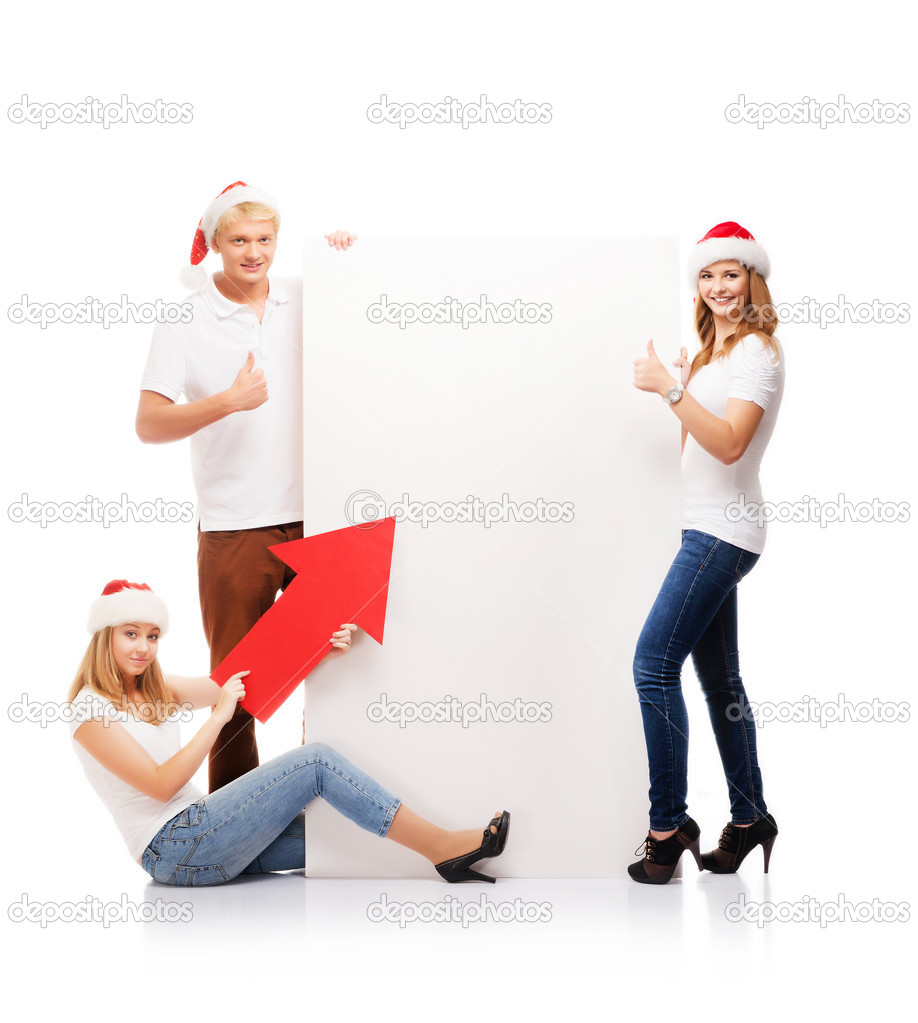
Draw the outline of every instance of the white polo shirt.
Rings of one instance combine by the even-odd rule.
[[[245,529],[303,520],[302,431],[302,278],[269,278],[269,291],[261,323],[248,305],[231,302],[218,292],[212,278],[188,299],[194,310],[189,323],[156,324],[140,389],[155,391],[176,402],[183,394],[189,403],[230,388],[251,350],[255,355],[254,369],[264,369],[269,399],[257,409],[234,413],[191,435],[192,469],[201,531]]]
[[[764,414],[743,456],[732,465],[726,465],[707,452],[689,435],[686,439],[682,460],[682,528],[699,530],[752,553],[761,554],[765,544],[767,520],[758,507],[763,500],[759,476],[761,462],[775,426],[783,395],[785,374],[784,352],[777,338],[773,338],[779,350],[779,359],[775,359],[760,337],[754,334],[745,336],[726,356],[711,361],[693,376],[687,389],[703,407],[720,418],[724,417],[728,399],[734,397],[754,402],[764,410]]]

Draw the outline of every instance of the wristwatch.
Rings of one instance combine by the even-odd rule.
[[[662,400],[669,405],[677,403],[681,398],[684,392],[683,384],[677,383],[667,389],[666,393],[662,396]]]

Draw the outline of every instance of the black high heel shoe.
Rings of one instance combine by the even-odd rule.
[[[774,817],[769,814],[747,827],[738,827],[729,822],[723,829],[718,844],[718,848],[708,853],[702,854],[701,860],[704,868],[715,873],[734,873],[749,853],[758,845],[762,845],[764,860],[764,873],[768,872],[771,852],[778,830]]]
[[[503,852],[509,832],[510,816],[509,811],[503,811],[499,817],[493,818],[483,832],[483,840],[479,849],[434,865],[440,876],[450,883],[473,881],[495,882],[495,878],[471,869],[471,865],[481,859],[499,856]],[[496,833],[491,832],[491,826],[497,827]]]
[[[628,872],[632,879],[640,883],[653,884],[665,884],[672,878],[682,854],[687,848],[695,858],[699,871],[703,870],[699,847],[700,828],[693,819],[688,818],[674,834],[665,839],[654,839],[649,832],[643,846],[634,851],[636,855],[644,849],[644,858],[628,866]]]

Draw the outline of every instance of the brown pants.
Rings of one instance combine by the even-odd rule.
[[[197,558],[200,601],[204,631],[210,650],[210,671],[214,669],[272,605],[278,593],[290,583],[295,573],[267,548],[272,545],[303,538],[303,522],[294,522],[281,525],[242,530],[202,532],[199,528]],[[255,719],[238,705],[234,716],[223,728],[209,754],[209,788],[211,793],[259,765],[255,733]]]

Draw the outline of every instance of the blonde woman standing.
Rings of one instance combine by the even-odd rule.
[[[756,748],[756,731],[740,675],[737,642],[737,586],[758,561],[765,544],[766,523],[748,514],[763,502],[758,471],[776,422],[784,387],[784,353],[774,334],[776,324],[766,279],[771,269],[767,254],[750,232],[733,221],[714,226],[695,246],[689,262],[689,280],[696,291],[694,324],[701,348],[690,363],[683,348],[677,381],[663,366],[649,341],[647,357],[634,361],[634,386],[659,395],[682,424],[682,543],[641,632],[634,657],[634,677],[642,714],[650,773],[650,827],[640,860],[628,867],[630,876],[639,883],[662,884],[670,880],[685,849],[692,853],[699,868],[721,873],[734,872],[753,848],[762,845],[766,872],[778,827],[765,802]],[[700,854],[700,827],[687,813],[688,720],[681,688],[681,667],[690,654],[704,694],[729,793],[731,816],[714,851]]]

